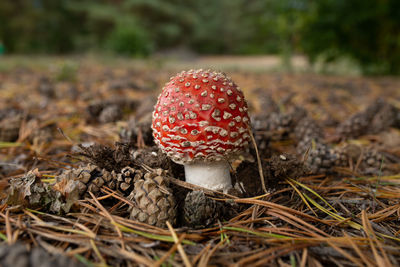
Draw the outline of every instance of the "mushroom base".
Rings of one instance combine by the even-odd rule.
[[[221,190],[226,193],[232,187],[230,173],[230,166],[227,161],[221,160],[222,161],[208,162],[197,162],[184,165],[186,181],[190,183],[214,190]]]

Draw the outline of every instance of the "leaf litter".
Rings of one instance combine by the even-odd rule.
[[[394,78],[353,78],[299,74],[293,75],[238,71],[229,74],[243,87],[251,109],[254,138],[258,148],[258,156],[253,147],[232,165],[234,190],[224,194],[183,182],[183,169],[157,150],[152,141],[149,121],[152,104],[163,83],[175,71],[158,69],[151,66],[124,66],[109,68],[90,63],[81,65],[74,79],[61,79],[40,69],[2,73],[0,107],[0,174],[1,180],[0,237],[3,241],[0,251],[0,261],[6,260],[4,251],[17,251],[32,261],[33,253],[61,254],[86,266],[197,266],[217,265],[286,266],[290,265],[307,266],[337,265],[342,266],[395,266],[400,264],[400,189],[400,111],[399,80]],[[139,219],[129,219],[129,210],[139,205],[131,193],[120,189],[124,182],[144,178],[140,176],[118,178],[127,165],[135,174],[153,172],[160,168],[167,173],[161,175],[174,193],[178,212],[175,224],[157,227]],[[185,222],[184,207],[186,194],[200,189],[210,199],[204,203],[217,203],[230,211],[216,214],[206,227],[193,227]],[[84,179],[87,193],[81,194],[80,179]],[[261,169],[267,190],[263,192],[260,177]],[[66,172],[75,173],[73,178],[63,179]],[[261,168],[256,160],[259,155]]]

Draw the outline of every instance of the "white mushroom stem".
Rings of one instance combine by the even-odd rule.
[[[230,173],[230,166],[228,162],[224,160],[220,161],[210,162],[197,162],[184,165],[185,169],[185,173],[186,181],[190,183],[214,190],[221,190],[226,193],[232,187]]]

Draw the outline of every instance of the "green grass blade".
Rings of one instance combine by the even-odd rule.
[[[270,238],[285,239],[292,239],[292,237],[290,237],[278,234],[266,233],[258,232],[247,229],[245,229],[237,227],[230,227],[226,226],[221,228],[224,230],[228,230],[240,232],[252,234],[257,236]]]
[[[175,242],[173,238],[170,236],[161,235],[153,234],[148,233],[136,230],[130,228],[125,226],[118,223],[112,223],[115,224],[121,231],[130,233],[134,233],[141,236],[151,239],[156,240],[167,242],[171,242],[173,243]],[[182,243],[185,244],[191,245],[195,245],[196,243],[189,240],[182,240]]]
[[[317,197],[333,210],[336,212],[337,212],[334,208],[334,207],[329,204],[325,199],[312,189],[305,185],[293,179],[289,178],[290,181],[302,187],[313,194]]]
[[[0,232],[0,238],[5,241],[8,241],[7,236],[6,238],[6,234],[5,236],[4,234]]]
[[[317,215],[308,202],[300,191],[291,181],[287,179],[287,183],[289,183],[298,194],[306,205],[310,210],[311,211],[313,212],[316,217],[318,217]]]
[[[318,203],[305,194],[304,195],[308,200],[310,202],[316,207],[320,210],[329,215],[340,222],[345,221],[347,220],[343,217],[339,215],[332,212],[318,204]],[[347,221],[346,223],[353,228],[359,230],[363,228],[361,225],[352,221]]]
[[[94,267],[95,265],[95,264],[88,260],[86,258],[79,254],[75,254],[74,257],[80,262],[89,267]]]
[[[26,210],[32,213],[36,213],[42,215],[46,215],[48,214],[40,211],[39,211],[27,208],[25,208]]]
[[[22,145],[21,143],[11,142],[0,142],[0,149],[3,148],[5,148],[18,147]]]

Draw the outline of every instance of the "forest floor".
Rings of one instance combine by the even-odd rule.
[[[293,73],[282,72],[277,57],[210,57],[174,60],[155,59],[149,60],[96,59],[92,56],[82,58],[0,57],[0,202],[0,265],[29,266],[15,260],[24,258],[32,266],[44,266],[44,261],[61,266],[89,265],[93,266],[396,266],[400,264],[400,78],[324,75],[307,72],[308,66],[303,57],[293,58]],[[212,209],[213,213],[202,217],[203,209],[198,210],[199,216],[193,219],[189,213],[189,194],[202,188],[185,183],[183,168],[165,157],[152,142],[151,113],[161,89],[171,76],[182,70],[202,67],[225,71],[241,87],[248,102],[253,133],[258,150],[268,192],[262,190],[254,145],[231,165],[235,191],[228,194],[206,190],[201,204]],[[153,189],[171,205],[157,207],[173,214],[168,224],[151,221],[146,209],[150,204],[137,196],[142,190],[147,201]],[[165,182],[153,187],[137,187],[142,180],[154,184],[160,175]],[[132,215],[137,208],[145,217]]]

